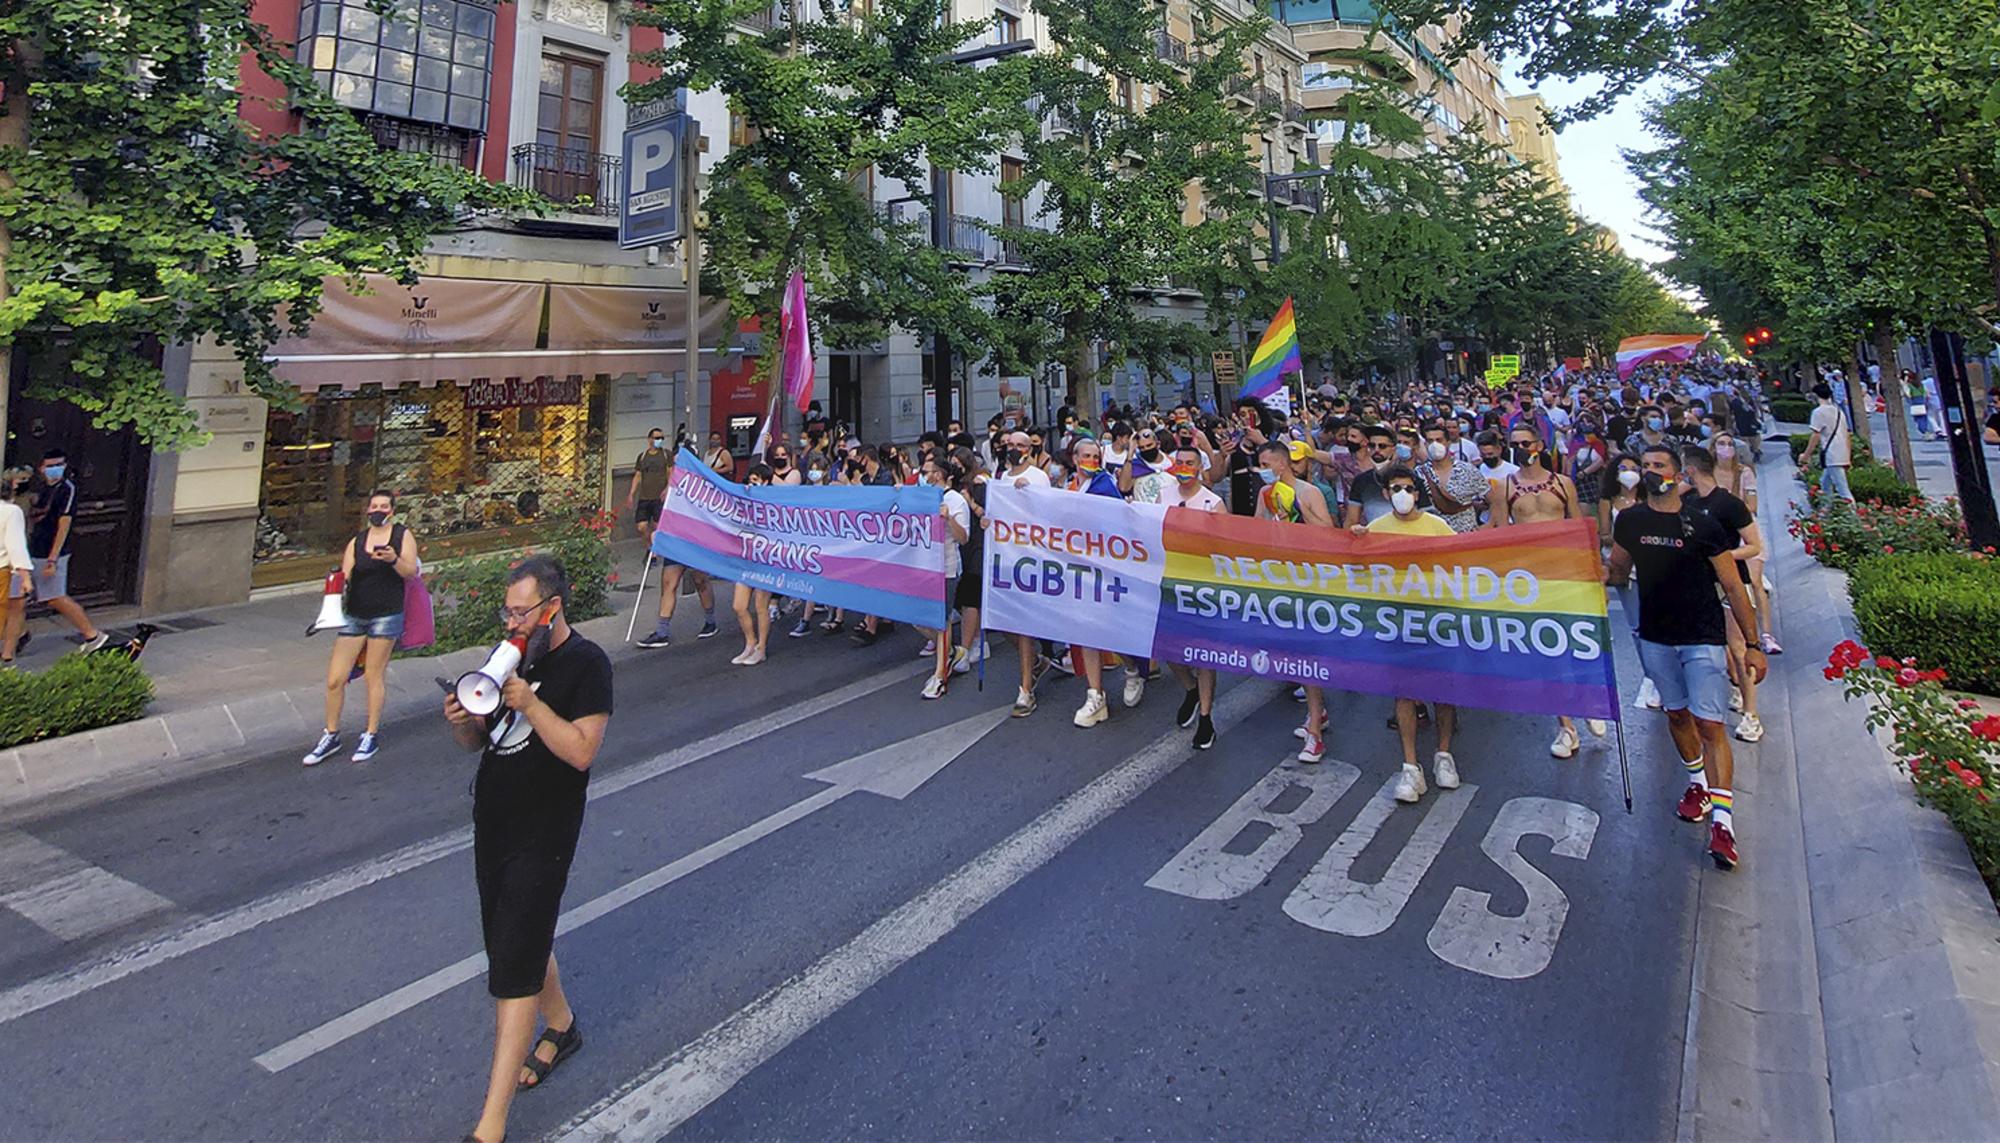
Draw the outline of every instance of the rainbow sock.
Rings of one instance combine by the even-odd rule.
[[[1703,780],[1705,773],[1705,756],[1690,760],[1683,760],[1684,768],[1692,781],[1699,783]]]
[[[1720,788],[1710,788],[1709,793],[1711,804],[1711,820],[1726,829],[1733,830],[1731,819],[1733,803],[1733,791]]]

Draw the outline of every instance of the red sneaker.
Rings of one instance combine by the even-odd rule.
[[[1711,804],[1707,789],[1699,782],[1691,782],[1687,788],[1676,809],[1676,814],[1681,820],[1689,822],[1699,822],[1709,814]]]
[[[1739,857],[1735,838],[1731,829],[1719,823],[1712,823],[1711,828],[1708,852],[1718,868],[1725,871],[1733,869],[1738,863]]]

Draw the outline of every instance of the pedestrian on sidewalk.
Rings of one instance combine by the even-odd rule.
[[[14,501],[18,492],[33,476],[32,470],[24,466],[0,472],[0,581],[0,632],[0,667],[13,665],[23,629],[27,604],[32,597],[34,566],[30,553],[24,510]]]
[[[502,708],[484,719],[467,712],[452,693],[445,696],[443,711],[461,748],[483,750],[473,790],[474,859],[490,994],[496,999],[496,1033],[487,1092],[480,1120],[468,1138],[486,1143],[504,1140],[511,1103],[518,1092],[537,1088],[583,1044],[577,1019],[564,993],[552,944],[584,814],[590,766],[599,752],[613,707],[613,672],[606,653],[566,623],[569,582],[563,564],[546,554],[528,557],[510,572],[502,614],[508,636],[529,639],[529,655],[502,687]],[[535,1038],[538,1013],[544,1031]]]
[[[1801,472],[1816,458],[1822,466],[1822,492],[1825,497],[1838,497],[1851,504],[1856,501],[1848,481],[1848,470],[1851,464],[1852,432],[1846,410],[1835,403],[1835,390],[1823,380],[1811,390],[1820,403],[1810,416],[1811,437],[1799,461]]]
[[[649,543],[661,512],[664,491],[672,472],[672,458],[666,450],[666,440],[663,428],[655,427],[650,430],[646,449],[637,457],[626,501],[627,509],[632,512],[635,531],[639,538]]]
[[[32,530],[28,544],[36,567],[34,594],[76,628],[84,652],[93,652],[105,646],[109,636],[97,630],[84,609],[68,596],[69,545],[79,489],[68,474],[66,453],[58,448],[45,452],[40,468],[43,484],[34,501]]]
[[[378,752],[380,719],[386,700],[386,669],[397,642],[403,633],[406,580],[419,572],[419,553],[413,534],[400,523],[391,524],[395,501],[390,491],[378,490],[369,495],[365,525],[343,548],[341,568],[346,584],[343,606],[346,621],[335,640],[328,669],[323,732],[315,746],[302,759],[304,765],[315,766],[340,749],[339,724],[346,690],[357,661],[361,661],[367,701],[366,727],[351,758],[355,762],[367,762]]]

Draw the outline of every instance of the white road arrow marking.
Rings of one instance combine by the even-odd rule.
[[[1009,708],[1001,707],[857,756],[805,776],[831,786],[562,913],[556,932],[563,935],[635,902],[859,791],[899,800],[905,799],[1009,717]],[[487,963],[484,953],[474,954],[369,1002],[255,1057],[255,1062],[269,1072],[280,1072],[484,973]]]

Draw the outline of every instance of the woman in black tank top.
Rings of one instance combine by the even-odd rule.
[[[317,744],[302,760],[309,766],[325,760],[340,748],[339,722],[346,688],[359,662],[367,692],[367,722],[352,758],[358,762],[370,760],[376,751],[379,725],[386,698],[386,666],[403,631],[406,582],[419,572],[417,544],[405,526],[389,523],[394,511],[394,496],[379,489],[368,498],[366,524],[344,545],[340,563],[346,585],[343,600],[345,623],[334,643],[327,679],[324,731]]]

